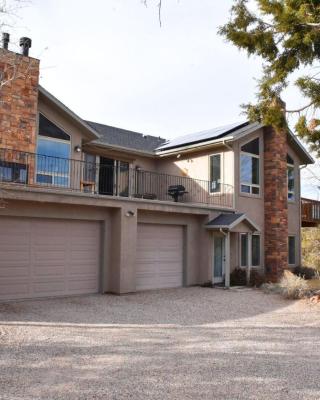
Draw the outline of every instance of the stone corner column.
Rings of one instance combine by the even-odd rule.
[[[264,194],[265,226],[265,271],[267,280],[274,282],[278,281],[288,264],[288,212],[287,189],[287,134],[286,130],[276,130],[271,127],[266,127],[264,130]]]

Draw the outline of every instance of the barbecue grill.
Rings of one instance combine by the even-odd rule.
[[[175,202],[178,202],[179,197],[181,197],[185,194],[188,193],[183,185],[170,185],[168,189],[168,195],[169,195],[173,198]]]

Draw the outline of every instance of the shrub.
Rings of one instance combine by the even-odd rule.
[[[230,277],[230,285],[233,286],[245,286],[246,284],[246,271],[243,269],[239,268],[236,268],[231,272]]]
[[[263,275],[256,270],[254,268],[251,272],[250,279],[250,286],[256,287],[260,287],[265,281],[265,279]]]
[[[301,232],[302,234],[302,253],[303,265],[314,268],[320,271],[320,227],[315,228],[303,228]]]
[[[263,289],[268,292],[272,292],[281,294],[283,296],[288,299],[300,299],[306,297],[310,294],[310,290],[307,281],[303,278],[294,274],[290,271],[286,270],[283,275],[279,282],[274,284],[270,283],[263,285]]]
[[[313,268],[299,266],[295,268],[294,273],[298,276],[308,280],[311,279],[313,279],[316,275],[317,270]]]

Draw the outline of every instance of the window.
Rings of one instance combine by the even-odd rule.
[[[289,236],[288,241],[288,263],[291,265],[295,265],[295,236]]]
[[[295,199],[295,176],[294,161],[288,154],[287,157],[287,175],[288,195],[288,200],[294,201]]]
[[[221,154],[216,154],[211,156],[210,157],[210,193],[213,193],[220,192],[221,188]]]
[[[69,187],[70,183],[70,136],[63,131],[58,127],[47,119],[47,118],[40,114],[39,123],[39,134],[37,144],[37,182],[41,184],[45,184]]]
[[[260,235],[252,235],[252,266],[260,266]]]
[[[96,156],[91,154],[86,153],[84,154],[84,158],[85,164],[84,162],[83,180],[86,182],[95,182],[96,178]]]
[[[240,255],[241,253],[240,259],[240,263],[241,267],[247,267],[248,265],[248,235],[246,234],[240,234]]]
[[[249,263],[248,256],[248,251],[249,245],[248,234],[242,233],[240,235],[240,266],[243,267],[247,267]],[[256,267],[260,266],[260,235],[256,234],[252,235],[251,246],[251,264]]]
[[[0,162],[0,181],[6,182],[25,183],[27,182],[27,165],[13,162],[1,161]]]
[[[260,181],[259,177],[260,173],[260,161],[259,154],[260,156],[259,142],[259,138],[257,138],[242,146],[241,145],[240,164],[240,172],[241,192],[255,195],[259,195],[260,191]]]

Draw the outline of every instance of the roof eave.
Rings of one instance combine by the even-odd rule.
[[[305,165],[310,164],[314,164],[315,162],[315,160],[313,158],[307,151],[297,138],[295,134],[289,128],[289,137],[293,140],[294,144],[296,144],[298,148],[301,153],[301,159],[304,163]]]
[[[93,141],[86,144],[86,147],[97,147],[107,149],[112,149],[132,154],[139,155],[152,158],[155,158],[155,153],[141,150],[137,149],[129,148],[117,145],[95,142],[97,141]]]
[[[186,145],[166,150],[161,151],[156,149],[154,154],[161,157],[169,155],[173,155],[179,153],[189,152],[190,150],[195,151],[199,149],[203,149],[207,147],[211,147],[215,145],[223,145],[227,142],[230,142],[234,140],[234,136],[228,136],[219,139],[215,139],[194,144]]]
[[[92,128],[80,117],[67,107],[59,100],[40,85],[39,85],[38,89],[40,93],[57,107],[62,110],[79,124],[87,131],[88,135],[91,139],[98,139],[99,137],[98,133]]]

